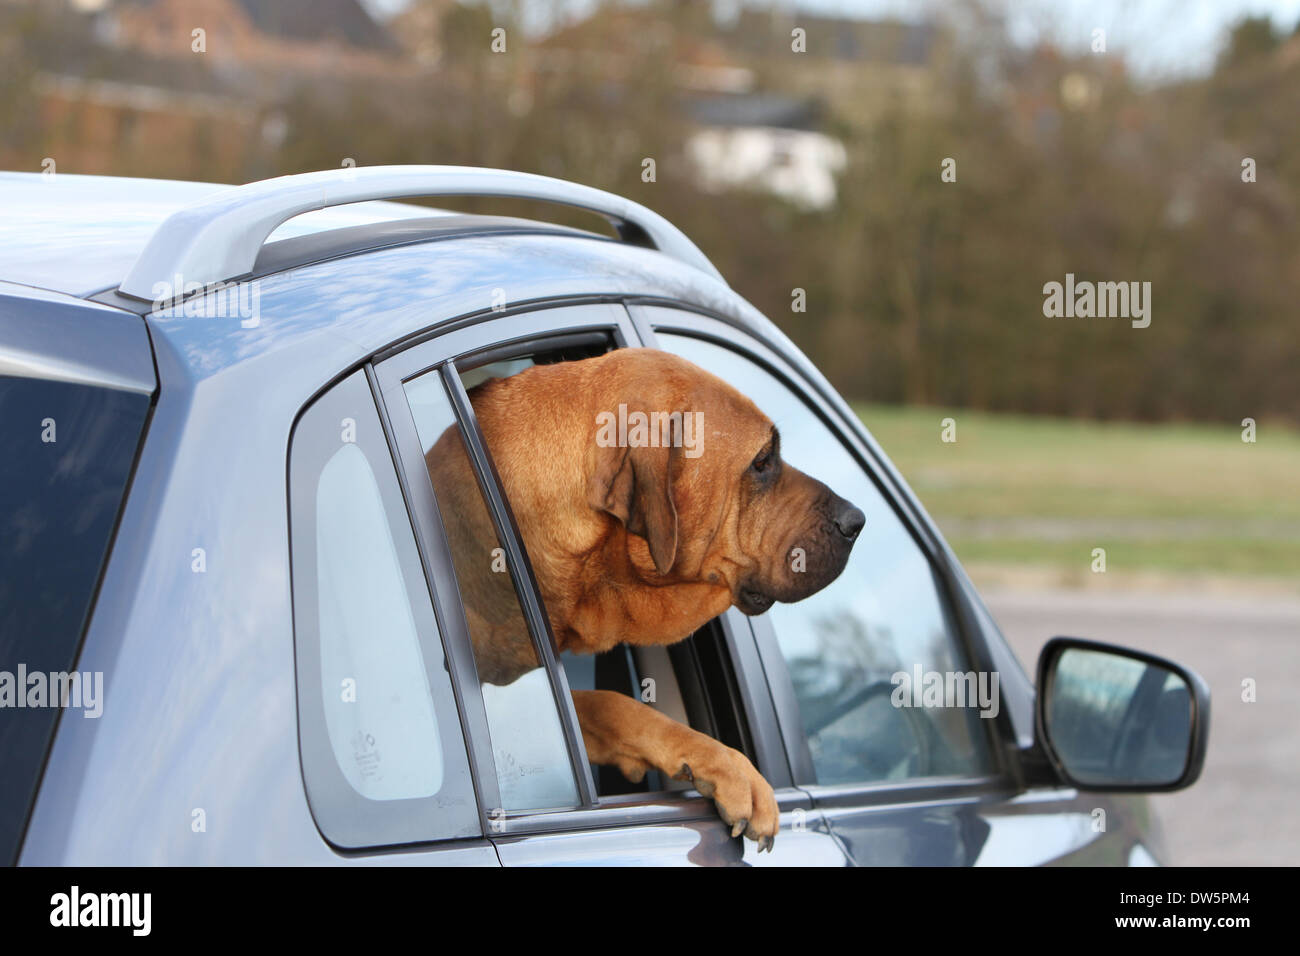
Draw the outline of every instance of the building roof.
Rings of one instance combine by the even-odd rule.
[[[358,0],[236,0],[259,31],[284,39],[308,42],[334,41],[361,48],[377,50],[390,50],[398,48],[394,38],[374,20]]]
[[[813,130],[819,126],[822,112],[821,104],[815,100],[771,94],[748,94],[744,95],[704,97],[691,100],[688,105],[689,112],[697,122],[711,126],[746,127],[770,127],[803,130]]]
[[[815,14],[808,10],[790,11],[774,8],[757,8],[746,6],[741,11],[733,34],[735,45],[752,53],[788,55],[792,28],[797,27],[805,30],[807,55],[843,61],[873,62],[903,66],[923,66],[928,62],[941,41],[942,28],[931,22],[916,22]]]
[[[364,49],[391,50],[398,48],[396,42],[383,26],[376,22],[358,0],[228,0],[246,15],[247,19],[256,30],[268,36],[284,40],[313,43],[333,42]],[[149,8],[157,5],[160,0],[115,0],[116,4]],[[106,7],[110,12],[115,2],[110,0]]]

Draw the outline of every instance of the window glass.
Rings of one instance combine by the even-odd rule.
[[[991,767],[980,723],[980,687],[986,689],[987,713],[997,713],[992,675],[973,674],[959,645],[940,586],[926,556],[872,480],[829,427],[781,380],[736,351],[697,338],[658,332],[660,346],[701,366],[750,396],[781,430],[782,458],[825,483],[864,512],[867,522],[841,575],[824,589],[797,604],[775,604],[768,613],[788,666],[818,783],[829,784],[894,781],[920,777],[985,773]],[[955,693],[933,696],[936,680]]]
[[[8,698],[0,713],[0,864],[9,864],[15,857],[54,724],[63,702],[61,683],[57,702],[39,695],[40,682],[24,680],[21,675],[68,675],[68,704],[88,714],[103,710],[102,676],[97,686],[93,675],[72,676],[78,647],[121,505],[150,402],[150,395],[58,381],[0,376],[0,580],[0,697],[23,695],[23,708]]]
[[[350,785],[362,796],[374,801],[432,796],[441,787],[443,766],[431,696],[422,664],[418,636],[376,479],[364,455],[354,443],[343,443],[322,469],[317,488],[317,557],[322,689],[327,727],[336,762]]]
[[[549,678],[539,658],[519,602],[505,558],[472,467],[457,420],[439,374],[435,370],[405,384],[405,389],[425,457],[451,553],[478,667],[504,811],[572,807],[579,802],[573,770]]]
[[[322,833],[334,844],[349,847],[379,846],[480,834],[478,811],[436,617],[393,462],[365,374],[359,371],[324,394],[305,412],[295,428],[291,448],[291,514],[300,743],[309,804]]]

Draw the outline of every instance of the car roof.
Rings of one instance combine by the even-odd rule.
[[[0,172],[0,207],[7,213],[0,221],[0,280],[85,297],[118,286],[158,227],[169,215],[230,186],[223,184],[67,174]],[[276,240],[304,236],[340,228],[405,219],[452,215],[444,211],[388,201],[372,201],[328,208],[303,214],[281,225],[270,238]]]

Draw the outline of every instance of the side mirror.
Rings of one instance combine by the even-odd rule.
[[[1197,674],[1168,660],[1134,650],[1076,638],[1055,637],[1043,648],[1038,663],[1035,735],[1062,780],[1082,790],[1169,792],[1189,786],[1200,776],[1208,740],[1210,705],[1209,688]]]

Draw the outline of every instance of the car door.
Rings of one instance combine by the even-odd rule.
[[[862,509],[868,518],[844,573],[824,590],[794,605],[777,605],[753,622],[759,657],[773,693],[795,785],[807,792],[856,863],[876,865],[961,865],[982,862],[1037,864],[1085,851],[1096,856],[1098,840],[1114,844],[1120,863],[1133,842],[1125,827],[1097,828],[1107,809],[1126,821],[1132,807],[1052,787],[1022,795],[1007,756],[1018,748],[1009,709],[1026,707],[1024,686],[995,664],[984,634],[972,618],[960,615],[946,556],[921,533],[866,453],[796,368],[778,350],[718,319],[663,306],[631,305],[639,326],[651,329],[655,345],[693,361],[750,395],[781,429],[783,457],[813,474]]]
[[[558,655],[509,502],[501,491],[491,450],[477,424],[466,390],[488,377],[510,375],[534,363],[574,360],[614,348],[639,347],[642,341],[621,303],[557,304],[489,317],[399,351],[375,365],[375,376],[427,567],[438,580],[439,618],[449,639],[449,668],[457,690],[484,827],[505,865],[553,864],[706,865],[746,863],[846,864],[846,856],[807,794],[794,786],[752,630],[745,616],[728,612],[678,647],[617,651],[593,659]],[[708,798],[653,773],[638,787],[588,763],[569,688],[596,687],[628,693],[747,752],[777,790],[784,826],[773,853],[757,856],[754,843],[731,837]],[[493,562],[497,601],[531,637],[531,669],[505,687],[492,683],[489,662],[475,659],[471,618],[457,594],[484,568],[472,562]],[[465,555],[449,545],[448,522],[461,518],[450,506],[451,490],[428,461],[460,457],[476,477],[480,494],[467,506],[459,496],[457,508],[483,508],[497,534],[490,546]]]

